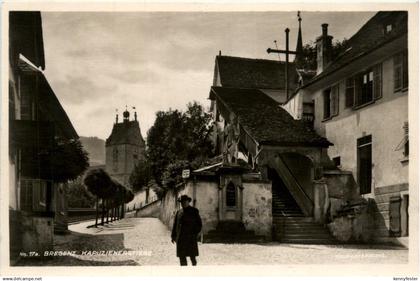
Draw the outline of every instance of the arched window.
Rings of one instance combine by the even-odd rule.
[[[226,190],[226,206],[231,207],[235,207],[236,205],[236,189],[233,183],[231,182],[227,185]]]

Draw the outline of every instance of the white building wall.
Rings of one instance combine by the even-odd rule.
[[[329,141],[335,144],[327,150],[330,158],[340,156],[342,169],[353,172],[354,177],[357,181],[357,139],[366,135],[372,135],[372,157],[373,167],[372,192],[374,187],[379,187],[393,185],[405,182],[408,182],[408,166],[400,161],[403,158],[402,151],[394,151],[405,135],[402,128],[408,117],[407,113],[408,107],[408,97],[406,95],[399,98],[383,103],[379,106],[375,106],[359,110],[357,113],[336,121],[332,120],[325,125],[326,136]]]
[[[393,63],[393,58],[391,57],[382,62],[382,97],[371,104],[356,109],[350,108],[345,108],[345,79],[339,81],[339,115],[327,120],[323,120],[323,89],[314,92],[311,96],[315,101],[315,122],[314,126],[317,133],[325,137],[335,145],[328,149],[329,158],[341,156],[341,169],[351,171],[357,181],[357,139],[367,135],[372,135],[372,193],[375,187],[383,187],[408,182],[408,162],[401,161],[403,157],[402,150],[396,151],[397,147],[404,138],[403,124],[408,121],[408,92],[394,92]]]

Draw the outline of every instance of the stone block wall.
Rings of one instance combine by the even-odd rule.
[[[376,206],[374,214],[376,233],[375,238],[389,237],[393,235],[390,235],[390,203],[392,197],[401,197],[401,212],[400,210],[402,227],[401,232],[401,236],[408,236],[404,228],[408,223],[407,219],[408,219],[407,215],[404,210],[404,204],[408,204],[408,202],[404,202],[403,194],[408,194],[408,183],[381,187],[375,188],[375,200]]]

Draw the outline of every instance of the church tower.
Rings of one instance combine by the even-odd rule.
[[[296,53],[295,59],[294,61],[297,69],[301,69],[303,66],[303,59],[304,61],[303,52],[303,45],[302,36],[301,23],[302,19],[300,15],[300,12],[298,12],[297,17],[298,15],[298,20],[299,26],[297,40]]]
[[[106,171],[113,177],[126,186],[129,186],[129,177],[135,166],[140,160],[144,159],[145,151],[145,142],[141,134],[139,123],[137,119],[137,113],[134,111],[134,120],[130,120],[130,112],[126,109],[123,113],[123,121],[119,123],[118,120],[118,113],[116,116],[116,121],[113,127],[111,134],[106,141]]]

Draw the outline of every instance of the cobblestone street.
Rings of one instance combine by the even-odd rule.
[[[59,256],[51,257],[41,262],[20,260],[20,265],[47,265],[51,266],[74,265],[178,265],[178,260],[175,255],[175,245],[170,242],[170,233],[167,227],[156,218],[126,218],[103,227],[93,228],[86,228],[93,221],[70,225],[71,234],[55,236],[55,251],[76,251],[76,255],[68,256]],[[343,264],[350,263],[406,263],[408,259],[408,250],[402,248],[389,246],[349,245],[306,245],[273,243],[257,244],[203,244],[199,243],[200,256],[198,257],[199,265],[264,265],[287,264],[308,264],[331,263]],[[105,251],[128,251],[126,252],[107,252]]]

